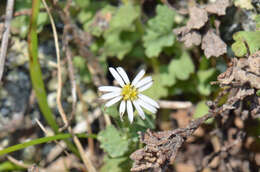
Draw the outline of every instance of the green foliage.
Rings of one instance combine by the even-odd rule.
[[[256,29],[260,29],[260,14],[259,14],[258,15],[257,14],[255,18],[256,24]]]
[[[41,68],[38,59],[38,46],[37,27],[37,23],[39,14],[40,2],[41,1],[34,1],[36,2],[32,4],[32,14],[30,22],[30,28],[28,37],[29,57],[29,67],[33,88],[35,91],[36,96],[41,110],[45,118],[45,119],[50,126],[55,132],[56,133],[58,133],[58,125],[55,120],[55,118],[51,111],[50,107],[48,106],[46,92],[44,86],[44,81],[43,83]]]
[[[111,20],[111,16],[115,13],[116,9],[115,7],[108,5],[107,5],[98,12],[90,21],[85,24],[84,25],[84,30],[85,30],[95,36],[99,37],[108,29],[110,20]],[[102,20],[102,22],[99,21]]]
[[[13,33],[18,34],[21,38],[25,38],[27,36],[29,28],[29,23],[30,23],[28,15],[22,15],[20,16],[14,17],[11,22],[12,30]],[[48,17],[46,12],[39,12],[37,22],[37,31],[38,33],[42,31],[44,26],[49,22]],[[32,0],[17,0],[15,4],[15,9],[16,11],[29,10],[32,6]]]
[[[12,146],[6,148],[2,150],[0,150],[0,156],[16,151],[26,148],[30,146],[32,146],[40,144],[45,143],[56,140],[62,140],[67,139],[72,137],[72,135],[70,134],[57,134],[57,135],[45,137],[40,138],[29,141]],[[77,137],[85,138],[89,137],[94,138],[97,136],[93,135],[87,135],[84,133],[82,134],[76,134]]]
[[[260,49],[260,31],[242,31],[238,32],[233,35],[233,39],[235,40],[235,43],[232,44],[232,49],[234,52],[236,56],[241,57],[245,55],[248,53],[252,54],[256,52],[256,51]],[[247,52],[247,45],[249,49],[249,52]]]
[[[256,94],[258,95],[256,96],[260,96],[260,90],[257,90]]]
[[[107,172],[112,170],[114,172],[128,172],[131,167],[130,161],[131,160],[126,157],[112,158],[114,159],[112,159],[106,156],[104,159],[104,164],[101,169],[100,171],[103,172]]]
[[[73,64],[75,68],[75,69],[79,70],[75,73],[79,74],[80,78],[77,79],[81,79],[79,80],[86,83],[90,83],[91,79],[91,76],[86,65],[86,59],[80,56],[75,56],[73,59]]]
[[[195,68],[190,56],[187,52],[183,51],[185,52],[181,52],[181,55],[172,59],[169,64],[168,66],[164,65],[162,65],[159,69],[159,73],[158,73],[154,75],[153,76],[154,83],[152,87],[144,92],[146,94],[155,99],[158,99],[163,97],[167,97],[169,94],[169,87],[170,87],[174,86],[177,82],[178,84],[177,79],[182,80],[188,80],[188,79],[193,72],[194,74]]]
[[[144,94],[145,94],[151,97],[156,100],[160,98],[165,97],[168,95],[168,91],[166,87],[167,86],[163,84],[162,79],[160,74],[156,74],[151,77],[153,77],[154,83],[151,88],[145,91],[144,90]],[[168,75],[166,75],[166,77],[169,77],[170,80],[170,76]]]
[[[5,162],[0,163],[0,170],[1,172],[8,171],[12,171],[25,170],[25,168],[20,167],[16,165],[9,161],[5,161]]]
[[[19,35],[21,38],[25,38],[27,36],[29,28],[29,16],[17,16],[16,18],[15,16],[11,23],[12,28],[12,32]],[[37,32],[39,33],[43,30],[44,24],[45,26],[48,22],[48,17],[46,12],[39,12],[39,14],[37,22]]]
[[[183,80],[187,80],[192,73],[194,72],[195,68],[193,63],[191,59],[189,54],[187,52],[183,52],[183,54],[179,57],[172,59],[169,65],[169,74],[170,72],[171,76],[175,76],[178,79]]]
[[[76,6],[78,6],[80,8],[87,8],[90,4],[90,0],[83,0],[85,1],[79,0],[75,0]]]
[[[127,132],[129,133],[129,140],[130,138],[133,143],[138,143],[139,141],[139,134],[137,133],[141,132],[145,132],[148,129],[155,129],[155,115],[146,115],[146,119],[144,120],[139,117],[138,115],[137,119],[136,117],[134,123],[129,125],[127,128]]]
[[[116,106],[113,106],[106,108],[103,106],[102,108],[103,112],[107,114],[116,119],[117,117],[119,120],[119,114],[118,110]]]
[[[215,58],[207,59],[199,47],[186,49],[183,44],[177,41],[173,31],[178,25],[188,20],[192,15],[179,15],[160,1],[155,1],[151,4],[128,0],[118,1],[75,0],[71,2],[69,12],[71,16],[70,20],[84,35],[88,44],[84,47],[90,51],[91,57],[86,54],[87,58],[79,56],[82,47],[75,44],[74,35],[70,33],[69,47],[74,55],[73,62],[77,84],[83,90],[88,90],[83,95],[87,103],[89,114],[95,114],[95,110],[101,110],[110,117],[112,124],[99,132],[98,136],[88,136],[81,134],[76,136],[82,138],[91,137],[98,140],[102,149],[105,153],[103,165],[99,171],[127,172],[131,167],[133,162],[129,158],[130,154],[144,145],[140,142],[139,132],[145,132],[148,128],[158,132],[157,126],[164,129],[162,121],[169,118],[170,110],[159,110],[157,114],[152,114],[144,109],[146,120],[141,119],[134,106],[134,122],[130,124],[126,111],[121,122],[119,112],[119,103],[105,109],[94,97],[98,96],[94,91],[98,85],[103,83],[103,79],[107,79],[112,84],[112,76],[104,74],[108,78],[103,78],[103,74],[95,73],[96,65],[106,72],[109,66],[123,66],[131,78],[141,68],[147,69],[145,75],[153,77],[153,86],[142,93],[156,100],[192,101],[196,106],[194,118],[198,118],[208,113],[209,109],[205,103],[209,96],[217,93],[215,87],[211,86],[210,82],[217,79],[217,74],[226,70],[227,65],[223,58]],[[78,155],[77,150],[71,142],[72,134],[63,134],[58,131],[58,124],[56,120],[57,114],[53,114],[46,100],[49,95],[45,88],[44,78],[53,80],[53,75],[49,73],[49,61],[55,60],[55,54],[48,56],[53,58],[38,58],[38,44],[42,45],[40,41],[44,39],[44,47],[40,47],[45,56],[45,49],[49,54],[49,46],[52,41],[50,37],[52,32],[46,10],[38,10],[43,8],[40,0],[34,0],[38,4],[32,8],[32,0],[16,0],[14,13],[32,9],[32,15],[22,15],[14,16],[11,25],[12,36],[19,37],[14,39],[22,40],[28,36],[29,56],[23,52],[28,60],[32,84],[41,111],[49,126],[57,133],[53,136],[35,139],[0,150],[0,156],[24,149],[28,147],[58,140],[64,140],[69,148],[74,154]],[[254,53],[260,49],[260,14],[256,16],[252,0],[233,0],[233,5],[244,9],[236,11],[240,14],[246,12],[251,19],[255,17],[256,31],[240,31],[233,35],[234,41],[232,48],[236,56],[240,57]],[[65,24],[56,8],[49,3],[58,31],[58,36],[61,42]],[[62,92],[65,112],[70,111],[71,99],[67,88],[69,81],[64,79],[64,88]],[[210,14],[210,24],[196,30],[203,38],[204,32],[215,27],[214,19],[216,15]],[[4,160],[0,165],[0,171],[19,170],[14,164]],[[232,22],[218,17],[222,27],[232,26]],[[218,106],[222,105],[227,101],[229,93],[221,97]],[[77,114],[82,113],[82,101],[77,104]],[[92,73],[97,74],[101,82],[93,82]],[[56,6],[65,7],[66,1],[57,1]],[[13,55],[14,45],[8,54],[17,57],[18,51]],[[6,64],[7,72],[14,68],[9,66],[10,58]],[[92,57],[97,59],[96,64],[91,63]],[[73,123],[77,123],[82,116],[77,117]],[[23,66],[19,64],[23,70],[27,70],[27,66]],[[202,5],[207,5],[209,1],[203,1]],[[93,67],[93,71],[88,70],[89,65]],[[255,93],[260,97],[260,89]],[[48,72],[41,73],[41,68]],[[91,126],[97,127],[95,121]],[[222,28],[219,35],[223,35]],[[190,36],[183,32],[183,36]],[[56,70],[52,65],[51,69]],[[207,123],[213,122],[210,119]],[[250,12],[245,11],[250,8]],[[30,18],[32,19],[30,28]],[[242,20],[238,22],[246,23]]]
[[[198,83],[197,88],[200,94],[208,96],[211,93],[212,89],[211,84],[210,86],[210,81],[212,81],[212,78],[215,78],[216,70],[213,68],[206,70],[201,70],[197,72],[198,79]]]
[[[116,11],[109,24],[109,28],[105,31],[104,36],[105,41],[104,44],[104,53],[108,56],[116,56],[120,59],[122,59],[126,54],[130,52],[132,48],[134,43],[138,40],[138,33],[136,33],[136,28],[135,23],[138,19],[140,16],[140,8],[132,5],[131,4],[127,4],[122,6]]]
[[[157,13],[156,17],[153,18],[148,21],[148,27],[144,36],[143,37],[144,44],[145,50],[145,54],[149,57],[157,57],[161,52],[164,47],[167,47],[173,45],[175,38],[172,31],[173,26],[174,22],[174,18],[175,14],[174,11],[165,5],[158,5],[156,9],[156,13]]]
[[[208,113],[209,109],[210,108],[206,105],[206,101],[200,101],[196,106],[195,112],[193,116],[195,119],[199,118],[203,116]],[[214,120],[212,119],[213,118],[209,119],[206,121],[206,123],[210,123]]]
[[[120,132],[112,125],[110,125],[104,130],[99,133],[97,138],[101,143],[100,147],[112,157],[112,158],[119,157],[125,154],[128,150],[129,142],[127,139],[128,138],[123,138]]]

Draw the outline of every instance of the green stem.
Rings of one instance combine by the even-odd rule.
[[[28,37],[28,45],[30,70],[30,74],[33,88],[35,92],[38,103],[41,111],[44,116],[45,119],[49,125],[54,131],[56,133],[58,133],[59,128],[51,111],[51,110],[48,105],[47,100],[46,92],[44,87],[44,83],[42,78],[42,74],[38,58],[38,47],[37,26],[37,21],[39,10],[40,4],[40,0],[33,0],[32,3],[32,13],[30,21],[30,25]]]
[[[53,130],[57,135],[59,133],[58,129],[59,129],[58,125],[52,112],[48,105],[46,93],[43,80],[42,78],[42,74],[39,62],[38,55],[38,43],[37,26],[37,22],[39,11],[40,4],[40,0],[33,0],[32,3],[32,14],[30,20],[30,24],[28,38],[29,63],[31,80],[33,88],[34,89],[39,106],[42,113],[49,126],[53,129]],[[66,140],[65,141],[68,147],[71,151],[77,155],[80,155],[75,147],[70,141]]]
[[[59,134],[54,136],[50,136],[36,139],[34,140],[23,143],[22,143],[12,146],[9,147],[0,151],[0,156],[3,155],[16,151],[23,149],[27,147],[40,144],[45,143],[56,140],[62,140],[67,139],[72,137],[72,134],[68,134],[69,133],[65,134]],[[80,134],[76,134],[77,137],[84,138],[90,137],[92,138],[96,138],[96,135],[87,135],[84,133]]]

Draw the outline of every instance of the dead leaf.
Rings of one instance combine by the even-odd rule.
[[[193,164],[188,164],[184,163],[186,164],[182,163],[177,163],[176,166],[176,171],[179,172],[196,172],[196,169]]]
[[[258,51],[252,55],[248,58],[249,64],[249,71],[258,75],[260,75],[260,51]]]
[[[183,27],[177,28],[173,30],[174,34],[176,34],[176,35],[181,37],[185,35],[190,32],[190,29],[188,27],[184,26]]]
[[[229,5],[229,0],[219,0],[215,1],[215,2],[211,4],[207,4],[205,8],[207,12],[219,15],[219,16],[221,15],[225,15],[226,13],[226,9],[230,4]]]
[[[201,47],[204,51],[205,56],[208,58],[212,56],[213,56],[217,57],[226,53],[227,46],[226,45],[220,38],[219,36],[215,34],[213,30],[211,29],[203,36],[202,43],[202,47]]]
[[[173,32],[177,35],[177,39],[180,41],[184,42],[185,46],[188,48],[189,48],[194,45],[198,46],[199,45],[201,44],[201,37],[200,33],[199,33],[196,31],[191,31],[188,27],[184,26],[185,27],[181,27],[173,30]]]
[[[187,23],[187,27],[190,29],[199,29],[205,25],[205,24],[208,20],[208,15],[206,10],[195,6],[189,8],[189,15],[190,17]]]
[[[179,128],[183,128],[188,125],[192,118],[191,117],[189,114],[188,110],[184,109],[186,110],[179,109],[181,110],[178,110],[178,111],[171,114],[171,117],[177,120],[178,126]]]
[[[181,41],[184,41],[184,45],[188,48],[193,47],[191,46],[195,45],[197,46],[201,44],[201,35],[195,31],[191,31],[191,32],[187,34],[183,37],[182,37]]]

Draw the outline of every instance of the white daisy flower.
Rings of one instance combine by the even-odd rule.
[[[121,87],[113,86],[101,86],[97,89],[102,92],[107,92],[101,96],[101,99],[105,100],[109,100],[108,101],[105,105],[105,107],[109,107],[120,101],[121,101],[119,108],[119,110],[121,121],[124,114],[126,110],[128,114],[128,119],[132,124],[134,116],[133,105],[142,119],[145,119],[145,115],[143,110],[142,108],[146,109],[147,110],[152,113],[156,113],[158,108],[159,108],[159,104],[155,101],[147,96],[146,96],[140,93],[151,87],[153,83],[152,77],[148,76],[143,78],[145,71],[141,70],[131,82],[130,81],[124,69],[121,67],[114,68],[110,67],[109,70],[113,76],[120,86]]]

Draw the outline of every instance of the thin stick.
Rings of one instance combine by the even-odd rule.
[[[192,107],[192,103],[188,101],[172,101],[160,100],[159,102],[160,108],[169,109],[185,109],[190,108]]]
[[[0,54],[0,82],[2,79],[4,68],[5,61],[8,45],[8,43],[9,39],[8,39],[10,31],[10,26],[12,18],[14,2],[14,0],[8,0],[7,2],[6,11],[5,26],[2,40]]]
[[[85,115],[86,119],[87,130],[88,134],[92,134],[91,123],[89,119],[89,116],[86,104],[84,100],[79,86],[77,84],[77,92],[79,99],[82,103],[83,111]],[[93,138],[89,137],[88,140],[88,145],[90,152],[91,155],[94,155],[94,142]]]
[[[57,57],[58,69],[58,84],[57,97],[56,101],[58,106],[58,110],[61,116],[63,121],[65,124],[65,126],[68,126],[68,121],[66,119],[66,115],[64,111],[60,99],[61,101],[61,89],[58,89],[62,87],[62,78],[61,74],[60,57],[60,52],[59,48],[57,32],[54,22],[53,18],[47,5],[45,1],[46,0],[42,0],[43,3],[46,9],[50,19],[51,24],[53,31],[54,35],[53,33],[55,44],[56,53]]]
[[[9,155],[7,155],[7,159],[13,163],[21,167],[25,168],[29,169],[28,168],[32,167],[32,165],[23,163],[22,161],[17,160],[11,156]]]
[[[60,54],[58,40],[57,32],[56,29],[53,18],[47,5],[45,0],[42,0],[43,3],[47,11],[48,15],[50,19],[54,37],[56,51],[58,67],[58,83],[57,98],[58,110],[60,114],[65,125],[66,126],[68,126],[68,129],[68,130],[72,135],[73,133],[73,132],[70,126],[69,127],[68,125],[68,121],[65,113],[60,100],[61,99],[62,83],[61,73]],[[78,138],[74,135],[73,136],[73,140],[76,145],[76,146],[78,149],[81,157],[86,168],[89,172],[96,172],[96,170],[91,162],[91,161],[89,158],[85,153],[83,147],[80,142]]]
[[[75,114],[77,99],[76,86],[76,82],[75,78],[74,69],[72,62],[72,56],[71,51],[69,47],[69,39],[67,35],[69,34],[69,26],[68,26],[65,24],[63,32],[63,36],[62,40],[63,44],[63,48],[62,48],[65,53],[67,59],[68,65],[69,77],[71,85],[72,104],[72,109],[69,122],[70,121],[72,120]],[[71,4],[71,0],[67,0],[67,2],[64,9],[66,15],[69,15],[69,9]]]
[[[49,135],[46,129],[38,119],[35,119],[36,123],[38,124],[41,129],[45,134],[47,137]],[[54,142],[64,151],[67,156],[69,156],[69,153],[65,150],[65,146],[64,148],[61,143],[56,140]]]

